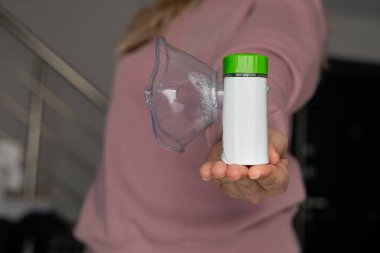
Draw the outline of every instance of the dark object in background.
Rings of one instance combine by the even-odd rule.
[[[313,99],[307,106],[307,150],[307,165],[305,169],[305,177],[308,196],[306,203],[304,230],[304,253],[327,252],[371,252],[378,247],[378,242],[380,223],[380,210],[379,206],[380,184],[380,125],[377,118],[380,113],[380,65],[372,65],[332,60],[328,70],[324,73],[318,89]],[[314,210],[316,201],[321,201]]]
[[[9,251],[11,247],[11,241],[15,233],[14,229],[14,225],[12,222],[5,220],[0,219],[0,251],[1,253],[5,252],[4,253],[10,252],[11,253],[13,252]]]
[[[71,230],[71,226],[64,221],[61,217],[54,213],[30,213],[18,222],[16,223],[12,223],[4,220],[0,221],[0,252],[13,253],[22,253],[26,245],[30,245],[32,252],[39,253],[78,253],[83,251],[83,247],[72,235]]]

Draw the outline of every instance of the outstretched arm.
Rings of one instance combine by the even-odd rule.
[[[289,182],[287,157],[291,115],[296,111],[312,96],[316,88],[324,46],[325,34],[325,26],[322,8],[320,0],[264,0],[255,2],[243,25],[233,38],[222,42],[221,51],[215,58],[215,68],[219,70],[223,56],[233,53],[246,52],[259,53],[269,57],[269,71],[268,82],[270,86],[270,92],[268,96],[269,137],[269,165],[252,166],[226,165],[220,158],[222,144],[219,140],[212,148],[208,160],[200,168],[201,177],[206,180],[210,180],[214,182],[231,197],[243,198],[255,203],[265,198],[285,191]]]

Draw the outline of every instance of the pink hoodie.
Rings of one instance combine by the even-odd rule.
[[[292,228],[292,218],[305,194],[299,167],[295,159],[291,157],[289,165],[290,184],[286,193],[268,199],[255,205],[242,200],[231,199],[209,182],[202,181],[199,175],[199,168],[206,158],[211,145],[206,134],[197,138],[182,155],[166,151],[157,144],[152,134],[150,114],[145,102],[144,93],[153,65],[154,57],[154,46],[151,42],[122,58],[117,66],[111,106],[109,110],[103,159],[95,180],[87,195],[75,233],[77,237],[86,244],[88,252],[115,253],[167,253],[258,252],[262,253],[295,252],[299,251],[298,243]],[[177,17],[164,35],[169,43],[199,58],[221,72],[222,59],[226,54],[244,52],[260,53],[269,56],[269,108],[270,118],[280,130],[289,135],[291,115],[311,97],[316,87],[325,36],[325,24],[320,0],[205,0],[199,7],[187,10]]]

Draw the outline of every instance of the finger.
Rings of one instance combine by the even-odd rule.
[[[278,168],[274,165],[271,164],[267,165],[259,165],[253,166],[249,169],[248,173],[249,177],[250,178],[257,181],[258,182],[265,184],[263,185],[272,184],[276,182],[277,177],[276,173],[277,175]]]
[[[287,159],[281,159],[280,163],[276,166],[272,165],[260,165],[251,167],[249,171],[249,177],[256,180],[264,189],[268,191],[272,191],[273,193],[282,192],[287,189],[286,188],[289,180],[287,166]]]
[[[290,178],[289,179],[288,163],[288,159],[281,159],[281,160],[277,167],[278,167],[279,171],[279,184],[277,188],[277,192],[282,193],[286,191],[288,187]]]
[[[243,198],[243,196],[238,189],[234,181],[230,180],[227,178],[221,178],[223,179],[219,179],[221,183],[220,187],[222,191],[228,195],[229,197],[237,199],[242,198]]]
[[[234,164],[227,166],[226,175],[226,177],[231,180],[238,180],[243,177],[246,177],[248,172],[248,167],[240,165]]]
[[[275,165],[279,163],[280,161],[280,156],[279,154],[272,143],[269,143],[268,148],[269,163]]]
[[[213,177],[211,180],[212,183],[216,185],[219,189],[230,197],[233,198],[237,199],[238,198],[243,198],[243,196],[242,196],[234,183],[234,181],[232,181],[226,178],[219,178],[221,179],[215,178]]]
[[[225,176],[225,175],[227,168],[227,164],[221,161],[218,161],[214,163],[211,169],[211,173],[213,177],[220,178],[226,177]]]
[[[237,181],[234,181],[239,191],[244,198],[253,203],[258,203],[268,195],[268,193],[259,183],[254,180],[247,178],[243,178]]]
[[[207,162],[205,163],[204,163],[201,167],[199,172],[201,177],[204,181],[210,181],[212,179],[212,175],[211,170],[215,162]]]
[[[270,132],[269,130],[269,143],[271,143],[275,149],[280,155],[281,156],[286,155],[288,147],[288,139],[285,135],[280,132],[275,130],[271,130]]]

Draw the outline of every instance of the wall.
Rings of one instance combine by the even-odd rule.
[[[65,1],[37,0],[0,0],[1,4],[18,19],[33,33],[49,47],[105,94],[109,97],[116,59],[114,53],[114,48],[132,15],[140,8],[149,3],[149,0],[115,0],[111,1],[93,0],[69,0]],[[44,106],[44,122],[55,135],[60,142],[58,149],[43,139],[40,150],[40,164],[38,185],[47,187],[50,194],[51,204],[63,215],[72,221],[76,218],[83,198],[92,180],[101,158],[105,116],[85,99],[60,76],[55,71],[48,69],[46,76],[47,87],[60,99],[66,102],[70,110],[78,114],[81,121],[91,127],[97,137],[93,138],[87,132],[80,131],[63,117],[56,114],[50,106]],[[37,60],[32,53],[0,26],[0,49],[30,73],[35,76],[35,65]],[[30,93],[17,79],[0,67],[1,88],[18,101],[25,110],[29,110]],[[14,138],[26,145],[27,127],[5,109],[0,106],[1,128],[5,130]],[[62,147],[69,150],[71,152],[62,152]]]
[[[326,9],[329,29],[328,52],[330,56],[337,58],[365,62],[380,63],[380,1],[376,0],[363,0],[359,1],[355,0],[325,0],[324,2]]]
[[[147,4],[150,0],[114,0],[110,1],[98,0],[67,0],[63,1],[57,0],[0,0],[0,4],[4,6],[26,25],[29,29],[87,78],[104,92],[109,95],[109,89],[112,78],[115,58],[114,55],[114,47],[129,21],[136,10]]]

